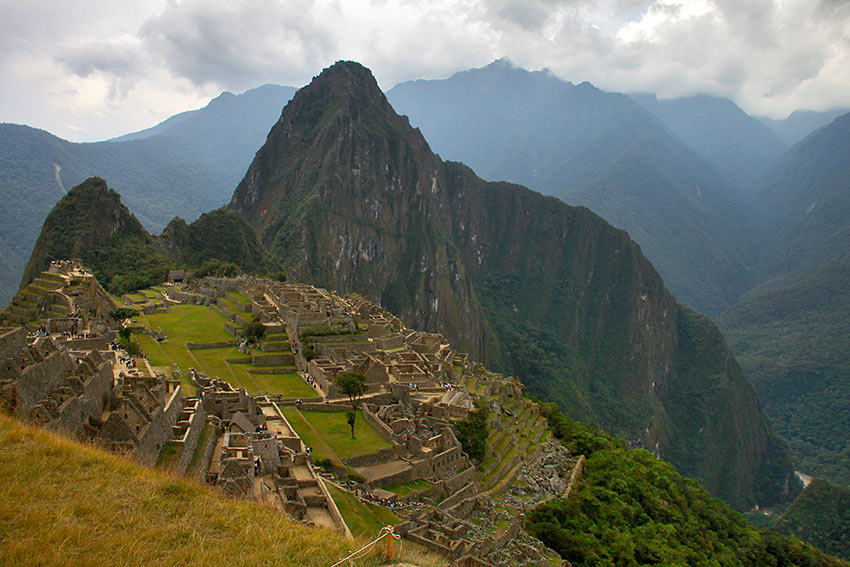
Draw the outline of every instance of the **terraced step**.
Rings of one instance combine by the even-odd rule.
[[[60,274],[53,272],[41,272],[40,277],[41,278],[52,280],[63,284],[64,286],[65,281],[65,277]]]
[[[512,448],[512,450],[505,454],[498,469],[485,475],[483,479],[483,484],[487,490],[489,490],[507,476],[510,471],[515,468],[518,462],[522,464],[524,455],[519,454],[516,448]]]
[[[8,305],[8,310],[12,313],[20,315],[29,319],[34,319],[38,317],[39,309],[35,307],[24,307],[19,305],[13,304]]]
[[[53,290],[34,283],[30,283],[24,291],[24,293],[29,293],[36,301],[40,301]]]
[[[498,444],[493,447],[492,450],[488,450],[488,457],[483,461],[484,469],[483,474],[485,478],[492,474],[496,468],[503,465],[504,457],[516,448],[511,445],[511,436],[512,430],[506,429],[505,434]]]
[[[7,311],[4,315],[5,319],[11,322],[19,325],[23,325],[27,323],[32,320],[15,313]]]
[[[23,299],[29,301],[37,303],[43,300],[46,290],[42,290],[42,288],[34,289],[37,286],[30,285],[24,289],[20,291],[16,298],[19,296]]]
[[[523,423],[527,421],[529,417],[532,412],[532,405],[529,403],[523,403],[523,407],[521,408],[519,413],[517,416],[518,422]]]
[[[34,283],[39,286],[48,290],[56,290],[64,286],[64,280],[58,280],[41,277],[34,279]]]
[[[490,435],[487,442],[487,448],[488,454],[494,448],[498,446],[508,434],[508,428],[503,427],[502,431],[497,431],[497,435]]]
[[[492,495],[496,495],[504,491],[515,478],[524,463],[524,460],[520,459],[506,474],[503,478],[487,491]]]

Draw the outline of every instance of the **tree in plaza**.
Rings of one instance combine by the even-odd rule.
[[[360,399],[368,389],[366,382],[367,378],[362,373],[354,372],[346,372],[339,375],[335,378],[334,383],[339,391],[348,397],[352,408],[352,410],[346,413],[347,422],[350,426],[352,439],[355,439],[354,430],[356,415]]]

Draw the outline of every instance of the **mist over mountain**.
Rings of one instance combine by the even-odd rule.
[[[748,374],[752,379],[778,432],[788,440],[803,472],[850,485],[850,464],[847,459],[849,446],[846,433],[850,418],[850,285],[850,136],[850,114],[844,114],[793,147],[772,174],[760,198],[765,226],[764,245],[753,271],[758,284],[744,299],[721,316],[719,322]]]
[[[66,191],[93,175],[109,179],[148,230],[160,232],[175,215],[191,221],[204,212],[218,207],[227,202],[282,108],[294,92],[293,88],[268,85],[237,95],[223,93],[204,108],[175,116],[150,129],[122,137],[120,142],[71,143],[41,130],[13,124],[0,124],[0,197],[5,205],[0,210],[0,281],[0,302],[6,303],[15,292],[45,217]]]
[[[421,129],[435,149],[444,158],[462,160],[488,179],[518,182],[572,204],[586,205],[616,226],[628,231],[665,278],[665,282],[679,299],[704,312],[715,315],[734,302],[747,285],[746,266],[751,256],[751,238],[744,201],[727,183],[721,174],[677,137],[659,119],[623,94],[602,92],[588,83],[576,85],[560,80],[546,71],[529,72],[501,59],[483,68],[460,72],[445,80],[414,81],[397,85],[386,94],[395,107]]]
[[[684,98],[664,100],[650,94],[631,94],[631,98],[656,116],[679,138],[723,175],[724,179],[748,201],[754,199],[763,182],[763,178],[776,164],[788,148],[767,126],[747,114],[731,100],[709,95],[698,95]]]
[[[832,261],[848,257],[850,218],[850,159],[850,113],[846,113],[809,136],[789,150],[777,168],[771,173],[759,197],[760,206],[759,215],[764,225],[764,243],[755,272],[758,283],[773,282],[767,285],[776,286],[779,281],[789,281],[812,274]]]
[[[788,146],[792,146],[816,130],[828,124],[839,116],[848,112],[850,108],[842,107],[824,111],[796,110],[784,119],[773,119],[766,117],[758,117],[767,127],[774,131],[779,139]]]
[[[445,333],[455,344],[496,369],[516,374],[534,393],[557,402],[573,416],[593,421],[658,453],[737,506],[746,508],[755,502],[774,502],[787,496],[790,461],[782,443],[773,436],[754,393],[712,322],[677,303],[632,239],[583,207],[572,207],[514,184],[485,182],[461,163],[445,162],[432,153],[421,133],[395,113],[368,70],[355,63],[341,62],[325,70],[289,102],[230,201],[257,229],[264,244],[295,278],[346,292],[361,292],[402,317],[408,324]]]

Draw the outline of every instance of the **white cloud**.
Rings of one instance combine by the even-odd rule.
[[[222,90],[240,91],[268,82],[300,86],[337,59],[356,59],[372,69],[384,89],[406,79],[443,76],[505,56],[530,69],[547,67],[567,81],[588,81],[608,90],[657,92],[662,98],[704,92],[730,97],[751,112],[784,115],[797,108],[821,109],[850,103],[850,8],[843,0],[602,0],[436,0],[426,3],[415,0],[164,0],[160,2],[93,0],[70,3],[0,0],[0,120],[27,123],[75,140],[101,139],[148,126],[177,112],[201,105]]]

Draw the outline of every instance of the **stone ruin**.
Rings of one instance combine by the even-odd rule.
[[[241,389],[236,391],[226,382],[201,376],[193,371],[192,375],[201,401],[216,425],[217,435],[214,451],[207,466],[206,482],[215,485],[232,496],[268,503],[281,509],[294,520],[338,530],[349,535],[348,528],[321,478],[313,467],[306,447],[290,425],[277,404],[267,399],[258,400]]]
[[[48,336],[27,337],[24,327],[0,328],[0,388],[5,407],[19,416],[27,416],[47,428],[80,438],[91,439],[112,450],[131,455],[143,464],[152,465],[163,447],[169,440],[183,408],[183,396],[179,383],[158,377],[115,376],[114,368],[115,352],[94,349],[86,351],[72,350]]]
[[[369,392],[362,404],[363,417],[392,447],[342,461],[366,480],[364,488],[412,506],[404,509],[405,520],[396,531],[461,565],[548,565],[555,558],[541,543],[524,533],[516,517],[500,510],[456,438],[451,421],[467,418],[477,399],[491,400],[491,410],[512,420],[510,409],[523,394],[512,380],[482,374],[476,377],[475,394],[462,384],[473,368],[467,356],[453,350],[442,335],[408,330],[398,318],[360,296],[341,297],[310,285],[274,282],[249,278],[207,278],[169,287],[166,300],[206,304],[223,312],[235,326],[256,315],[272,332],[287,337],[257,355],[279,364],[295,364],[303,375],[313,377],[317,398],[304,401],[307,408],[344,412],[349,402],[336,391],[333,381],[340,372],[355,371],[366,375]],[[161,377],[113,376],[114,355],[96,341],[59,343],[48,337],[28,336],[20,329],[0,329],[0,390],[8,407],[33,416],[48,427],[72,431],[152,465],[164,444],[171,442],[184,447],[175,471],[185,472],[205,423],[211,424],[215,435],[202,451],[201,477],[231,495],[274,505],[295,520],[349,532],[320,474],[313,468],[311,455],[279,407],[296,401],[256,398],[226,382],[190,371],[198,397],[184,398],[179,384]],[[525,510],[567,488],[564,476],[572,465],[572,479],[580,468],[556,443],[536,451],[525,463],[517,454],[504,468],[519,480],[500,497],[514,509]],[[84,319],[56,311],[50,331],[77,334],[83,327]],[[419,479],[430,481],[429,487],[400,498],[380,489]],[[219,298],[236,289],[253,299],[251,305],[223,304]],[[321,354],[308,362],[302,354],[308,346]],[[304,332],[312,329],[338,331],[325,333]]]

